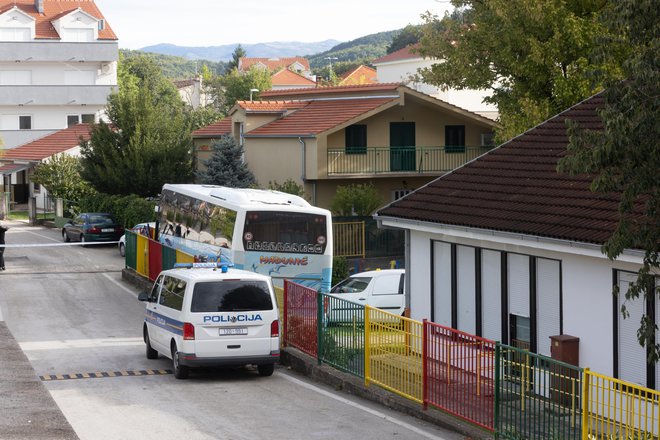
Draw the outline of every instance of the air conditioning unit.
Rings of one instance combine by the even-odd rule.
[[[103,74],[107,74],[111,72],[112,68],[111,63],[102,63],[100,69]]]

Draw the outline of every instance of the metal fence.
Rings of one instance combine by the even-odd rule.
[[[585,369],[584,378],[583,430],[582,439],[599,440],[619,439],[634,440],[658,439],[660,435],[660,392],[627,382],[602,375]]]
[[[494,427],[495,342],[424,320],[424,374],[425,382],[423,402],[445,410],[455,415],[492,431]]]
[[[365,239],[365,221],[339,222],[333,222],[333,250],[334,256],[353,257],[359,257],[364,258],[366,254]]]
[[[318,358],[318,341],[319,311],[318,305],[317,292],[313,289],[285,280],[284,283],[284,298],[283,300],[285,309],[283,327],[283,336],[284,344],[294,347],[310,355]]]
[[[374,383],[388,390],[419,403],[423,403],[423,364],[422,360],[423,346],[423,326],[421,322],[386,312],[366,305],[365,312],[365,384]]]
[[[580,396],[584,370],[578,367],[518,348],[497,343],[496,349],[495,394],[496,428],[499,438],[516,440],[523,439],[553,440],[557,439],[576,440],[581,438],[581,401]]]
[[[318,294],[319,306],[323,311],[323,318],[319,333],[318,360],[364,379],[364,358],[365,322],[365,309],[363,305],[354,303],[326,294]]]

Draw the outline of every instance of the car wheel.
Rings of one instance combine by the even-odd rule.
[[[275,365],[273,364],[260,364],[257,366],[258,374],[261,376],[265,377],[270,376],[273,374]]]
[[[149,359],[157,359],[158,357],[158,352],[154,349],[152,347],[150,343],[149,335],[147,329],[145,328],[143,334],[144,332],[144,339],[146,346],[146,358]]]
[[[64,242],[70,242],[70,239],[65,229],[63,229],[62,232],[62,238]]]
[[[176,379],[184,379],[188,378],[189,374],[189,366],[184,366],[179,363],[178,355],[179,353],[175,343],[173,342],[171,347],[174,375]]]
[[[119,246],[119,252],[122,257],[126,256],[125,255],[125,247],[124,243],[120,243]]]
[[[85,246],[86,242],[84,235],[85,234],[81,234],[80,237],[80,241],[82,244],[82,246]]]

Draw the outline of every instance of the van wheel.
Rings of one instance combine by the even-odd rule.
[[[144,339],[146,346],[146,358],[149,359],[156,359],[158,358],[158,354],[157,350],[153,349],[150,343],[149,335],[147,330],[145,326],[145,328],[143,334]]]
[[[275,365],[273,364],[259,364],[261,365],[257,365],[258,374],[261,376],[265,377],[270,376],[273,374]]]
[[[172,349],[172,357],[174,374],[175,378],[180,379],[184,379],[188,378],[189,374],[189,367],[187,366],[180,365],[178,357],[179,353],[175,343],[173,341],[171,351]]]

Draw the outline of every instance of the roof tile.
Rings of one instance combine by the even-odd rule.
[[[40,161],[56,154],[62,153],[68,150],[79,146],[81,137],[85,140],[90,139],[91,125],[82,123],[75,125],[14,148],[4,150],[4,155],[0,158],[3,160],[19,160]]]
[[[201,128],[192,132],[192,138],[203,138],[231,134],[232,130],[232,118],[225,118],[207,126]]]

